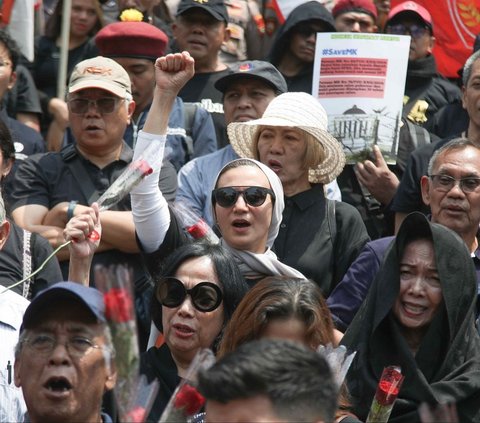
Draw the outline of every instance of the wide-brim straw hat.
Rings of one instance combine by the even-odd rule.
[[[271,101],[261,118],[247,122],[235,122],[229,124],[227,130],[230,143],[235,151],[241,157],[256,158],[253,150],[255,134],[260,126],[270,126],[291,127],[303,130],[313,136],[322,146],[324,153],[324,160],[315,167],[309,169],[309,182],[326,184],[334,180],[343,170],[346,160],[342,145],[338,140],[328,133],[328,118],[325,110],[318,100],[306,93],[300,92],[288,92],[280,95]]]

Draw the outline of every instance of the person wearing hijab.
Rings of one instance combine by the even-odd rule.
[[[278,232],[284,207],[284,196],[281,182],[275,173],[262,163],[250,159],[234,161],[224,167],[217,177],[212,195],[213,214],[221,236],[221,244],[231,252],[246,279],[251,282],[266,276],[281,275],[296,277],[303,277],[302,273],[278,261],[274,253],[270,249]],[[137,235],[144,252],[148,254],[149,270],[154,274],[160,261],[176,248],[188,241],[186,236],[181,218],[168,208],[167,203],[158,187],[158,170],[149,176],[131,191],[132,209]],[[159,146],[153,154],[149,149],[149,156],[153,155],[158,162],[162,156],[165,143],[166,124],[173,100],[172,93],[177,92],[190,77],[193,71],[193,60],[186,51],[156,59],[156,84],[152,106],[156,106],[149,114],[143,130],[140,134],[135,149],[134,160],[140,157],[153,144]]]
[[[354,402],[354,412],[362,419],[366,418],[384,367],[392,365],[400,366],[405,377],[392,411],[389,421],[395,423],[421,421],[417,409],[421,402],[433,404],[456,402],[460,422],[480,422],[480,338],[474,324],[474,316],[477,287],[475,271],[470,255],[463,241],[454,233],[443,226],[429,222],[423,214],[416,212],[407,216],[389,250],[365,301],[341,342],[349,349],[357,353],[347,376],[347,383]]]

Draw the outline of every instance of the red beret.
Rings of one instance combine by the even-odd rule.
[[[365,13],[371,16],[375,19],[377,18],[377,10],[375,5],[372,0],[338,0],[332,10],[332,14],[334,18],[341,14],[351,12],[358,12]]]
[[[162,31],[153,25],[143,22],[116,22],[108,25],[101,29],[97,34],[95,38],[95,42],[99,50],[100,55],[108,57],[130,57],[150,59],[155,59],[165,54],[168,41],[167,35]]]

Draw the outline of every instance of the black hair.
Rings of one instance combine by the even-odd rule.
[[[19,48],[17,44],[5,30],[0,30],[0,42],[4,44],[5,47],[8,52],[9,57],[12,63],[12,70],[15,70],[18,63],[20,54],[19,52]]]
[[[15,160],[15,149],[13,140],[9,129],[4,122],[0,119],[0,150],[2,154],[4,161],[9,160]]]
[[[318,353],[299,344],[279,339],[262,339],[243,344],[234,351],[224,356],[208,370],[201,370],[198,379],[199,391],[207,398],[207,414],[209,399],[223,404],[239,399],[246,399],[258,396],[265,396],[270,400],[273,410],[279,419],[290,421],[316,421],[333,422],[337,406],[338,389],[330,368],[325,358]]]
[[[162,307],[156,296],[156,289],[162,277],[170,276],[174,276],[179,267],[188,259],[200,257],[206,257],[210,258],[212,262],[223,292],[224,322],[224,326],[228,322],[238,304],[248,290],[248,286],[241,273],[232,255],[219,244],[211,244],[200,241],[186,244],[173,251],[166,259],[160,271],[154,277],[156,284],[151,306],[152,318],[158,328],[162,329]]]

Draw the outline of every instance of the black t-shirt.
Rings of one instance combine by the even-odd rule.
[[[202,73],[197,73],[192,77],[182,89],[179,94],[184,102],[197,102],[202,107],[211,113],[214,123],[216,131],[218,148],[220,149],[229,143],[226,131],[226,126],[224,117],[222,93],[214,87],[215,81],[233,72],[228,68],[221,71]]]
[[[0,254],[0,284],[5,287],[9,286],[23,279],[24,261],[24,230],[17,225],[12,221],[10,221],[10,232],[6,242],[3,247]],[[40,291],[50,285],[64,280],[56,257],[54,256],[48,261],[43,269],[32,278],[29,291],[32,298]],[[29,273],[31,273],[39,268],[46,259],[53,251],[48,241],[44,238],[37,234],[30,234],[30,248],[25,249],[26,253],[31,255],[31,264]],[[13,288],[13,291],[23,296],[23,288],[25,283]]]

